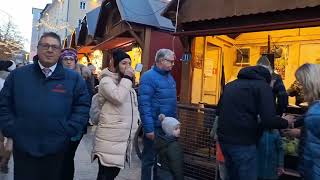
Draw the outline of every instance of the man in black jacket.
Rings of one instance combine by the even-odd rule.
[[[262,129],[279,129],[288,127],[288,121],[276,116],[276,112],[274,104],[274,100],[272,90],[270,86],[271,78],[271,70],[263,66],[244,67],[238,74],[238,79],[229,83],[225,86],[224,91],[219,103],[218,116],[219,114],[218,133],[218,139],[221,145],[226,162],[226,166],[230,180],[257,180],[257,158],[256,160],[257,153],[256,144],[259,138],[262,133]]]

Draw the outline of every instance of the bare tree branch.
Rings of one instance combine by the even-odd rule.
[[[20,52],[22,49],[23,51],[23,45],[24,39],[21,35],[21,33],[17,30],[17,26],[13,23],[11,19],[8,22],[0,26],[0,59],[4,60],[8,60],[13,58],[13,56]]]

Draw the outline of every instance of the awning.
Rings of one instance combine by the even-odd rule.
[[[71,48],[76,48],[76,31],[73,31],[71,35],[69,46]]]
[[[184,23],[198,21],[211,20],[224,18],[238,16],[249,15],[263,13],[280,11],[297,9],[311,7],[320,6],[320,0],[195,0],[180,0],[180,6],[179,10],[178,23]],[[177,3],[177,0],[173,0],[168,6],[163,14],[165,17],[176,18],[171,15],[175,15]]]
[[[63,48],[67,48],[67,41],[68,41],[66,37],[63,41],[62,49]]]
[[[231,26],[219,28],[214,28],[214,27],[206,29],[196,30],[183,31],[175,33],[173,33],[173,35],[178,36],[199,36],[218,35],[231,34],[235,35],[239,35],[239,33],[266,31],[284,29],[300,28],[320,26],[320,18],[312,18],[314,19],[297,20],[280,22],[276,22],[264,23],[248,25],[241,26],[235,25],[237,26]]]
[[[162,10],[166,7],[168,3],[167,1],[153,0],[116,0],[117,4],[122,20],[139,24],[152,26],[163,30],[172,31],[174,30],[174,26],[170,20],[162,16],[161,15]]]
[[[87,13],[86,15],[87,21],[86,19],[88,31],[88,35],[90,35],[94,36],[95,30],[96,30],[97,22],[98,20],[101,7],[97,7],[97,8]]]
[[[104,50],[117,48],[135,41],[135,39],[134,38],[120,37],[116,37],[108,39],[97,45],[93,48],[91,49],[96,50]]]

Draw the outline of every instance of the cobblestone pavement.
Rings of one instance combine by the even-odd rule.
[[[88,134],[85,135],[82,140],[78,148],[75,159],[76,172],[75,173],[75,180],[95,180],[97,175],[98,169],[97,161],[91,163],[91,159],[90,155],[92,147],[93,135],[93,129],[95,128],[90,127],[88,130]],[[133,157],[132,159],[133,161],[130,169],[128,168],[121,170],[120,174],[119,175],[116,179],[117,180],[136,180],[140,179],[140,161],[137,157],[133,151]],[[7,174],[1,174],[0,172],[0,180],[13,180],[13,163],[12,158],[11,158],[9,166],[9,173]]]

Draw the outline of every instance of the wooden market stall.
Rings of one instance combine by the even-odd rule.
[[[184,51],[191,53],[191,60],[182,65],[181,93],[180,102],[195,107],[203,107],[213,106],[217,104],[221,94],[224,84],[235,79],[240,69],[250,65],[255,65],[259,57],[263,54],[268,53],[275,57],[273,63],[278,74],[283,78],[286,88],[289,88],[295,79],[294,73],[297,68],[304,63],[320,63],[320,14],[318,13],[320,9],[320,1],[314,0],[305,0],[297,1],[285,0],[281,1],[273,0],[260,0],[258,4],[256,0],[172,0],[165,10],[163,14],[177,24],[178,29],[175,35],[179,37],[183,43]],[[207,132],[207,128],[208,117],[204,110],[201,115],[198,110],[198,116],[190,118],[195,112],[189,112],[189,115],[182,114],[182,125],[191,123],[198,127],[192,131],[189,129],[184,141],[189,150],[188,153],[198,154],[201,149],[210,139]],[[290,99],[290,103],[294,105],[294,99]],[[209,161],[208,166],[215,161]],[[205,166],[202,162],[200,169]],[[207,140],[203,140],[205,133]],[[191,174],[197,170],[192,169]]]
[[[102,50],[104,57],[104,67],[108,66],[112,50],[117,48],[121,48],[128,52],[133,61],[133,66],[137,63],[142,63],[144,66],[143,71],[148,70],[154,63],[155,55],[158,49],[163,48],[167,48],[172,49],[176,53],[177,61],[172,73],[177,82],[178,91],[180,90],[181,68],[181,62],[178,60],[181,58],[183,51],[179,38],[175,38],[170,33],[174,31],[174,27],[169,19],[161,16],[160,14],[167,4],[166,2],[154,0],[138,0],[134,1],[128,0],[105,0],[102,4],[94,35],[94,39],[100,42],[91,50]]]

